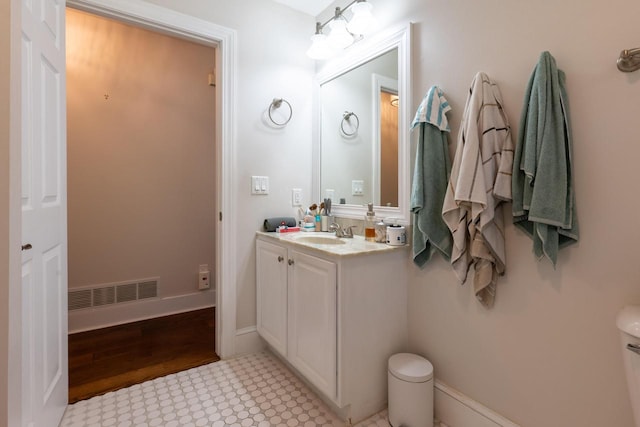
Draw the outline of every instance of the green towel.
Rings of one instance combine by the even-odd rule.
[[[523,230],[533,239],[535,255],[539,258],[546,256],[556,266],[558,249],[578,241],[579,235],[572,176],[572,141],[568,100],[565,82],[565,74],[557,68],[555,60],[549,52],[543,52],[535,69],[528,83],[513,164],[512,188],[514,224]]]
[[[417,147],[412,189],[411,206],[411,211],[415,214],[414,219],[412,239],[414,263],[421,267],[426,263],[437,250],[449,262],[452,249],[452,236],[442,217],[442,208],[451,167],[448,148],[447,133],[428,123],[421,122],[420,127],[420,136]]]
[[[448,147],[447,135],[450,130],[446,114],[452,109],[444,96],[443,91],[436,86],[432,86],[428,91],[417,110],[415,117],[411,125],[411,130],[420,126],[420,132],[416,150],[416,155],[410,204],[411,211],[414,215],[412,241],[414,263],[422,268],[435,252],[439,251],[446,260],[450,261],[452,249],[452,236],[442,217],[442,208],[446,192],[451,166]]]

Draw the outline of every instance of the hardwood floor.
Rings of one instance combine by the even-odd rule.
[[[71,403],[152,379],[219,360],[214,348],[215,336],[215,308],[195,311],[69,335],[69,403]]]

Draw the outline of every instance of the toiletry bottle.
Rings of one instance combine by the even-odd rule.
[[[373,204],[369,202],[368,206],[368,210],[365,216],[365,222],[364,226],[365,234],[365,240],[375,242],[375,227],[376,221],[375,214],[373,210]]]
[[[378,243],[386,243],[387,239],[387,224],[383,221],[385,220],[381,219],[375,225],[375,242]]]

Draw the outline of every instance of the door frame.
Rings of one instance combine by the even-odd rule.
[[[216,317],[215,321],[216,333],[215,349],[218,355],[223,359],[235,355],[236,315],[236,266],[235,262],[236,246],[232,230],[236,230],[235,182],[234,177],[236,153],[236,127],[235,106],[237,58],[236,31],[213,23],[140,0],[67,0],[67,6],[168,35],[211,46],[216,47],[216,130],[215,134],[216,154],[216,210],[219,216],[216,222]]]

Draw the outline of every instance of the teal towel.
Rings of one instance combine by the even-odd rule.
[[[414,214],[413,233],[412,243],[413,247],[413,262],[421,268],[437,250],[449,262],[452,249],[452,236],[447,226],[442,219],[442,209],[451,167],[447,140],[448,126],[445,115],[450,108],[441,90],[434,86],[428,92],[420,106],[412,127],[420,126],[420,133],[417,145],[411,197],[411,210]]]
[[[557,68],[555,60],[549,52],[543,52],[535,69],[528,83],[513,163],[512,188],[514,224],[523,230],[533,239],[535,255],[539,258],[545,256],[556,266],[558,249],[578,241],[579,235],[574,191],[572,179],[572,141],[568,100],[565,82],[565,74]]]

